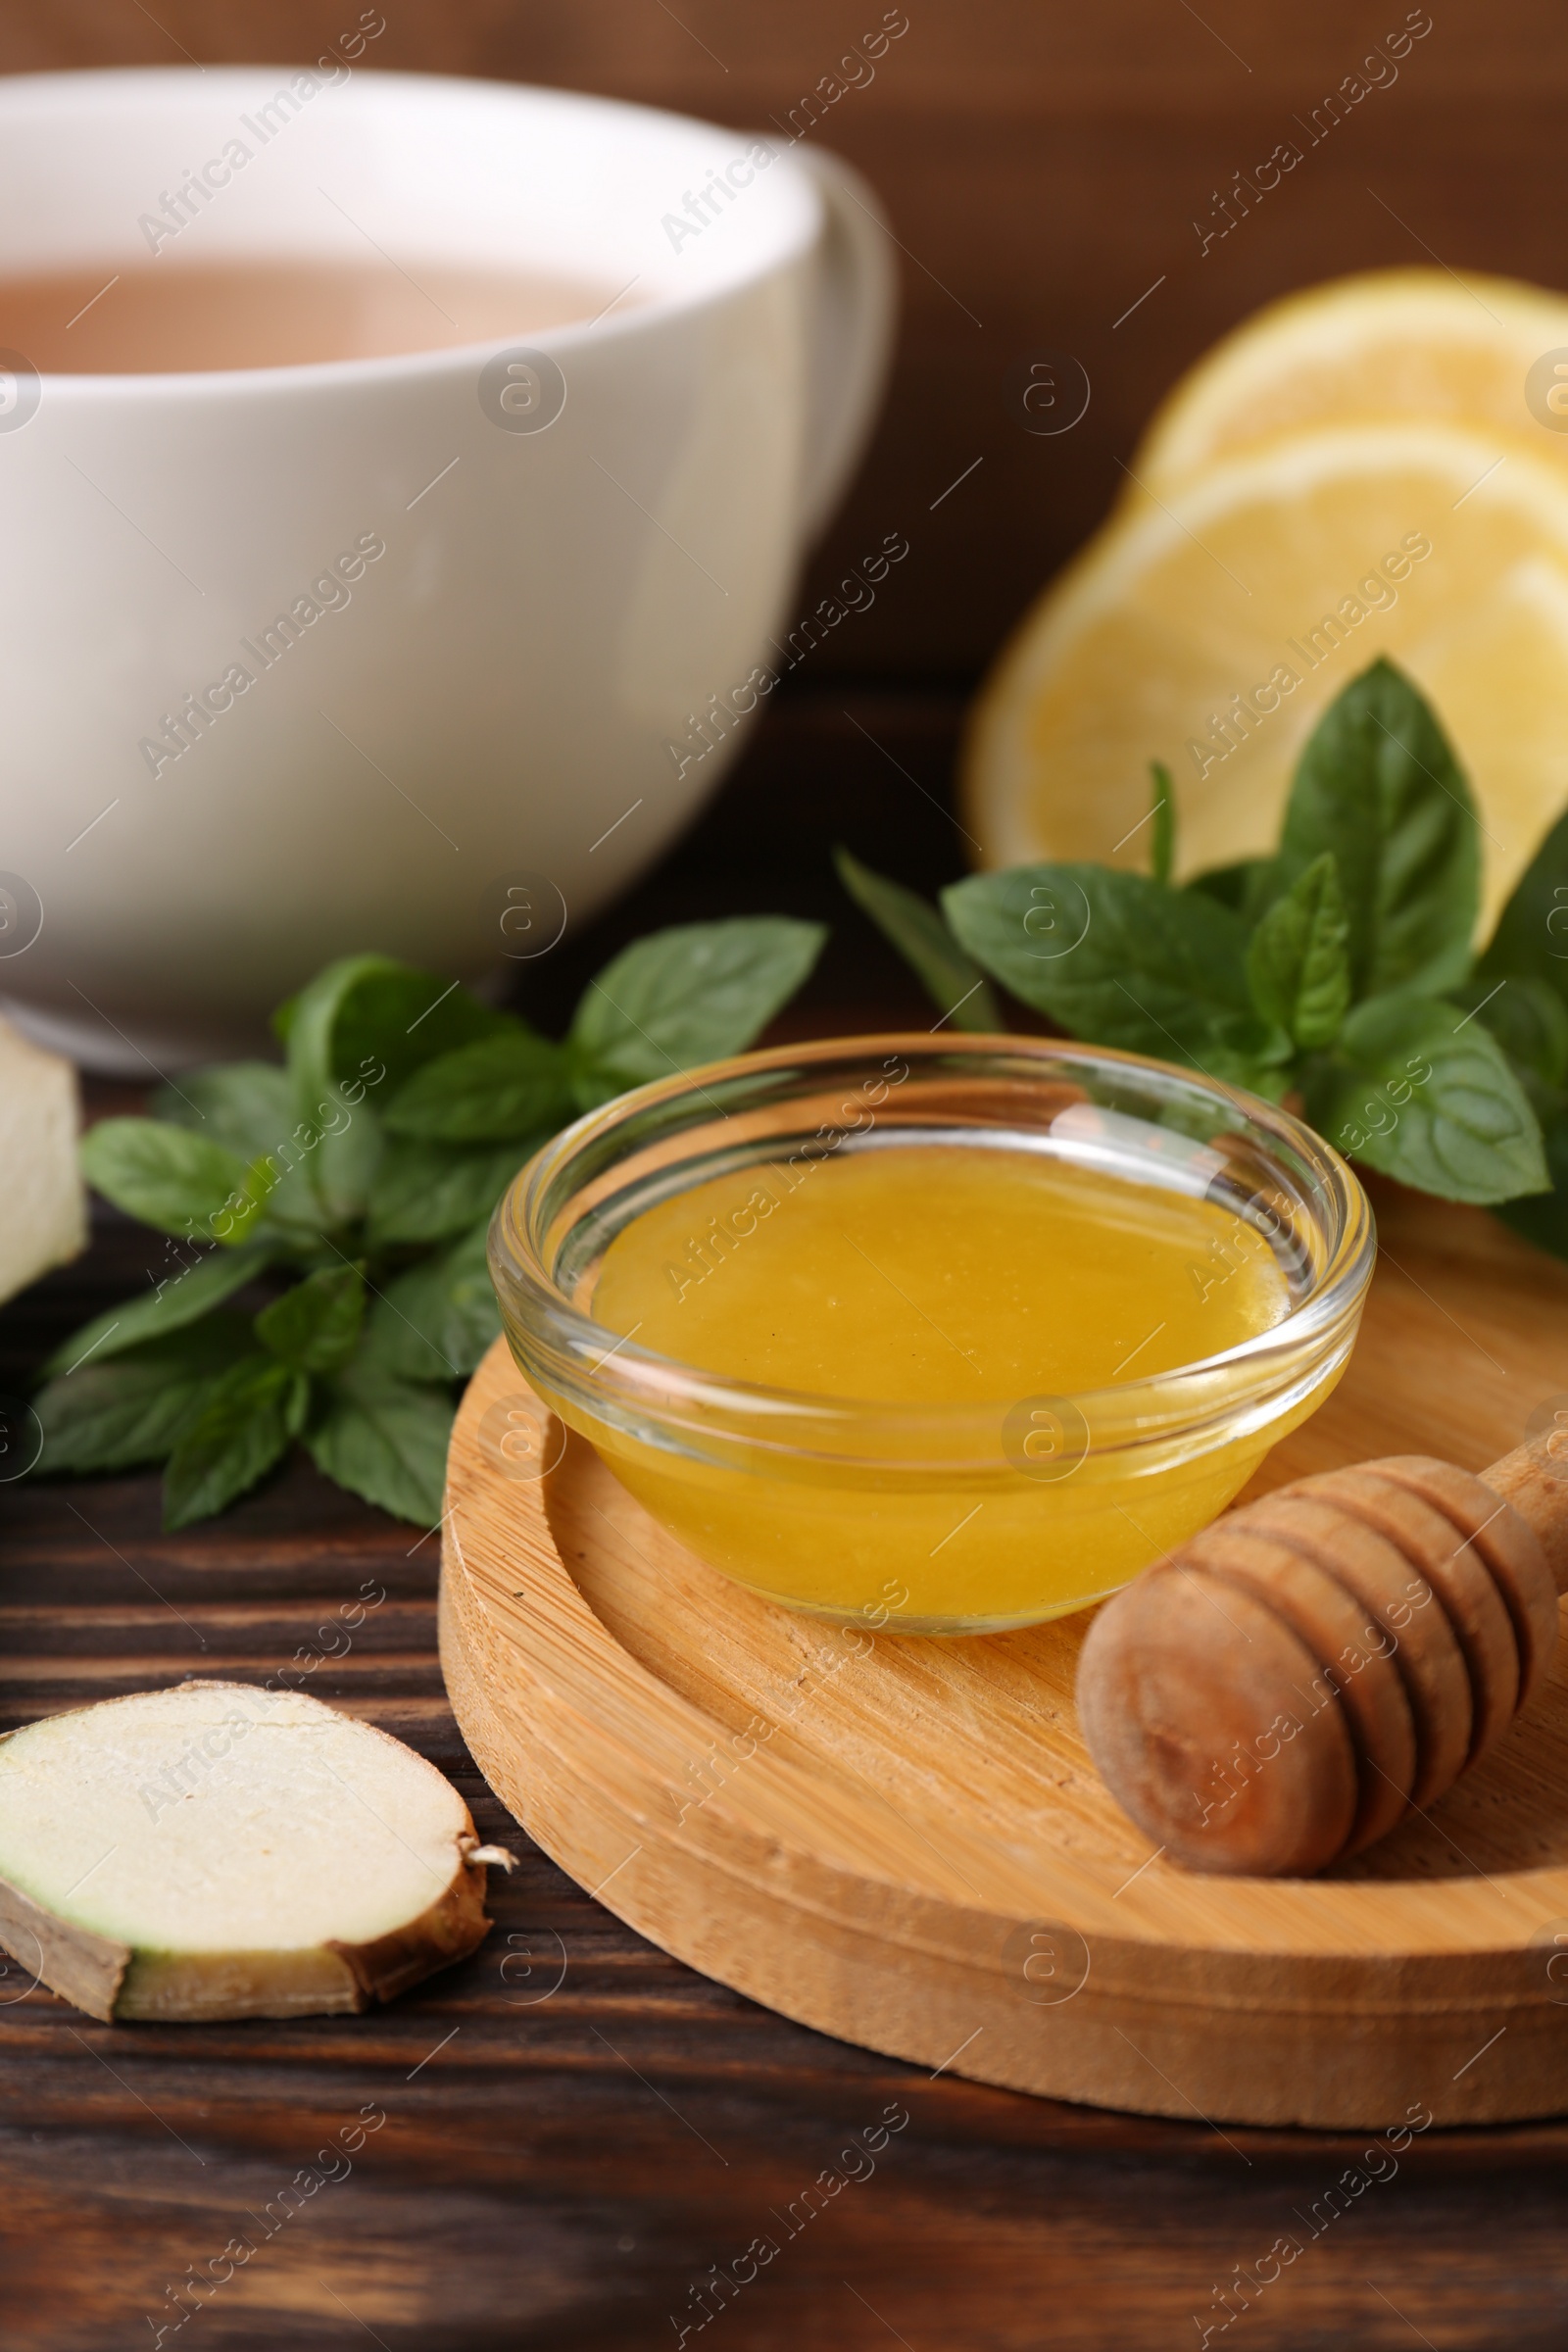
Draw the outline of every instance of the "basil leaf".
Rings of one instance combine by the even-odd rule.
[[[360,1266],[350,1264],[319,1269],[290,1289],[255,1317],[254,1331],[268,1350],[297,1371],[326,1375],[339,1369],[356,1350],[366,1304],[366,1287]]]
[[[1549,1184],[1539,1122],[1498,1043],[1477,1019],[1463,1020],[1448,1004],[1407,993],[1377,998],[1356,1008],[1345,1025],[1333,1060],[1308,1067],[1303,1080],[1308,1116],[1329,1141],[1366,1164],[1430,1194],[1484,1205],[1542,1191]]]
[[[1151,876],[1159,886],[1170,887],[1176,849],[1174,788],[1169,769],[1159,761],[1151,762],[1153,808],[1152,823]]]
[[[31,1400],[45,1435],[37,1475],[109,1471],[165,1459],[207,1397],[214,1378],[253,1348],[248,1319],[236,1314],[216,1314],[203,1323],[145,1344],[113,1361],[88,1363],[73,1376],[50,1381]]]
[[[177,1439],[165,1471],[163,1525],[170,1532],[216,1514],[255,1485],[279,1460],[302,1426],[309,1398],[309,1384],[303,1375],[269,1355],[248,1354],[209,1387],[205,1403]]]
[[[395,1138],[379,1165],[369,1199],[368,1238],[372,1248],[442,1241],[470,1228],[480,1219],[486,1220],[509,1184],[552,1131],[548,1129],[513,1142],[458,1148]]]
[[[564,1123],[571,1114],[570,1064],[563,1048],[518,1026],[428,1061],[391,1101],[384,1113],[386,1127],[396,1135],[448,1143],[488,1142],[526,1137]]]
[[[1382,658],[1348,685],[1323,714],[1299,757],[1287,810],[1279,859],[1280,887],[1288,888],[1327,851],[1335,856],[1346,903],[1352,991],[1356,1001],[1412,987],[1436,993],[1465,976],[1479,902],[1479,855],[1474,808],[1466,781],[1433,711],[1413,684]]]
[[[1250,1084],[1290,1058],[1290,1039],[1256,1015],[1246,980],[1247,928],[1234,912],[1203,895],[1167,890],[1147,877],[1091,864],[1040,864],[967,878],[943,893],[943,907],[964,949],[1019,998],[1080,1039],[1193,1064],[1220,1078]]]
[[[1350,1001],[1350,973],[1347,949],[1348,926],[1333,855],[1325,852],[1265,913],[1249,944],[1247,969],[1252,1000],[1261,1016],[1287,1030],[1300,1048],[1312,1050],[1328,1047],[1337,1036]]]
[[[1554,1188],[1551,1193],[1517,1199],[1498,1205],[1494,1212],[1516,1233],[1539,1248],[1562,1258],[1568,1258],[1568,1113],[1560,1108],[1543,1123],[1547,1170]]]
[[[188,1235],[193,1224],[200,1224],[211,1237],[228,1246],[240,1239],[255,1210],[247,1196],[247,1166],[235,1153],[189,1132],[147,1118],[109,1118],[89,1129],[80,1146],[80,1164],[89,1182],[117,1206],[143,1223],[172,1234]]]
[[[1500,978],[1531,977],[1544,982],[1568,1004],[1568,816],[1567,812],[1549,829],[1504,907],[1492,940],[1478,963],[1477,975],[1493,981]]]
[[[272,1260],[269,1246],[247,1244],[230,1250],[217,1250],[203,1257],[152,1292],[112,1307],[76,1331],[55,1350],[43,1367],[45,1374],[67,1373],[89,1357],[95,1362],[104,1362],[148,1340],[189,1326],[261,1274]]]
[[[1473,1013],[1497,1039],[1512,1061],[1548,1090],[1560,1090],[1568,1081],[1568,1004],[1546,979],[1532,975],[1516,975],[1500,981],[1486,973],[1480,973],[1449,995],[1462,1012]]]
[[[450,1381],[473,1372],[501,1329],[500,1317],[488,1272],[486,1251],[488,1217],[451,1248],[387,1284],[370,1308],[359,1360],[379,1374],[421,1382]]]
[[[305,1444],[318,1467],[336,1483],[402,1519],[432,1527],[443,1514],[446,1455],[456,1406],[447,1394],[376,1374],[358,1362],[326,1389],[321,1415],[307,1433]]]
[[[627,947],[589,986],[577,1008],[568,1042],[577,1057],[625,1085],[651,1080],[743,1051],[800,987],[816,961],[826,936],[823,926],[780,917],[753,917],[669,928]]]
[[[956,941],[940,911],[917,894],[874,872],[841,847],[834,850],[834,863],[844,889],[913,970],[943,1017],[959,1030],[977,1033],[995,1032],[1004,1027],[997,1001],[985,977]]]

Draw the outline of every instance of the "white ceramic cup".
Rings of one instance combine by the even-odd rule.
[[[0,272],[177,268],[240,257],[349,261],[407,272],[452,264],[532,269],[590,279],[620,297],[593,322],[413,356],[219,373],[41,376],[0,353],[0,653],[6,742],[0,764],[0,995],[26,1028],[91,1066],[144,1074],[254,1042],[267,1011],[333,955],[373,947],[469,981],[547,947],[643,869],[707,797],[778,671],[802,557],[858,458],[884,382],[894,305],[890,243],[870,192],[832,159],[659,112],[548,90],[368,73],[335,54],[319,67],[22,76],[0,84]]]

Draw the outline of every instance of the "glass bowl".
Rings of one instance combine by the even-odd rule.
[[[1298,1120],[1256,1096],[1152,1059],[1052,1039],[889,1035],[759,1052],[644,1086],[575,1122],[531,1159],[497,1206],[489,1261],[512,1352],[530,1385],[601,1456],[661,1523],[714,1567],[771,1600],[837,1620],[923,1634],[992,1633],[1054,1617],[1101,1599],[1210,1521],[1241,1489],[1270,1446],[1312,1412],[1337,1382],[1353,1345],[1376,1250],[1371,1207],[1346,1161]],[[1218,1355],[1077,1394],[939,1404],[884,1403],[748,1386],[648,1351],[591,1317],[596,1284],[609,1245],[640,1213],[712,1177],[758,1168],[782,1200],[823,1158],[907,1144],[1025,1151],[1217,1204],[1235,1218],[1238,1243],[1273,1252],[1289,1303],[1279,1323]]]

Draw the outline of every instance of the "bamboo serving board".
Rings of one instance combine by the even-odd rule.
[[[1432,1810],[1326,1878],[1288,1882],[1193,1877],[1155,1855],[1100,1784],[1078,1734],[1071,1691],[1085,1616],[1001,1637],[940,1641],[842,1631],[753,1598],[666,1537],[581,1442],[545,1416],[548,1477],[518,1477],[506,1446],[509,1419],[531,1401],[502,1342],[470,1384],[451,1443],[441,1598],[442,1663],[457,1718],[486,1778],[535,1840],[580,1884],[657,1945],[793,2019],[876,2050],[1026,2091],[1177,2117],[1378,2128],[1424,2113],[1442,2122],[1494,2122],[1568,2110],[1568,1677],[1561,1651],[1546,1693],[1491,1756]],[[1355,1358],[1330,1403],[1268,1459],[1252,1492],[1370,1454],[1424,1450],[1480,1469],[1517,1443],[1534,1413],[1568,1392],[1568,1272],[1474,1212],[1391,1194],[1379,1202],[1384,1247]]]

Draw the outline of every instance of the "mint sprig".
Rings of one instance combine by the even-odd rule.
[[[1174,883],[1175,812],[1169,774],[1154,767],[1149,874],[1095,864],[1036,864],[962,879],[922,909],[921,935],[877,913],[897,886],[859,866],[846,881],[943,1004],[930,926],[945,927],[951,948],[1074,1037],[1186,1063],[1277,1100],[1295,1097],[1332,1144],[1362,1163],[1439,1197],[1496,1206],[1516,1231],[1568,1258],[1568,814],[1548,834],[1479,959],[1471,952],[1480,889],[1480,833],[1469,786],[1436,716],[1411,681],[1382,659],[1349,684],[1319,720],[1297,765],[1277,852]]]
[[[746,1048],[807,978],[826,936],[815,924],[766,916],[678,927],[634,944],[590,983],[565,1040],[554,1042],[445,980],[374,955],[332,964],[273,1017],[285,1063],[238,1062],[201,1071],[153,1097],[148,1117],[101,1121],[82,1141],[86,1176],[111,1202],[179,1243],[164,1281],[89,1322],[55,1352],[33,1402],[45,1435],[38,1474],[107,1472],[164,1463],[164,1522],[172,1530],[214,1514],[256,1485],[299,1440],[325,1476],[397,1515],[428,1526],[440,1517],[447,1445],[458,1392],[501,1329],[485,1257],[493,1204],[531,1153],[573,1115],[637,1084]],[[246,1313],[236,1301],[255,1285],[271,1294]]]

